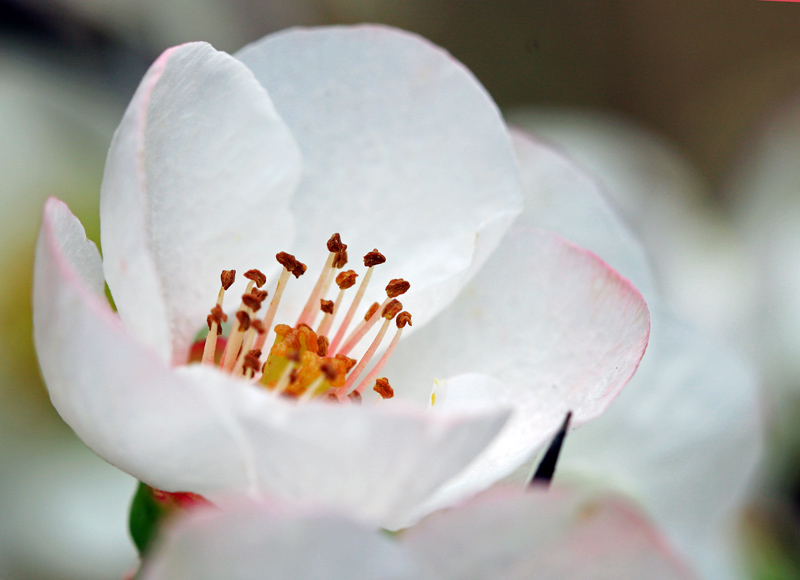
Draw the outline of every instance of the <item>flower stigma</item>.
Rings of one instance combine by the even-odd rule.
[[[223,336],[223,324],[229,319],[222,307],[224,296],[236,279],[236,270],[223,270],[220,276],[221,287],[216,302],[207,317],[208,336],[193,346],[189,361],[216,366],[222,371],[259,385],[278,395],[304,402],[317,398],[331,402],[360,404],[364,390],[370,386],[383,399],[393,398],[394,392],[387,378],[378,376],[391,356],[402,334],[403,328],[411,325],[411,317],[397,298],[409,290],[410,284],[402,279],[392,279],[385,288],[386,297],[383,303],[373,303],[357,323],[353,323],[375,268],[387,260],[376,248],[362,258],[367,270],[356,289],[358,274],[353,270],[343,270],[348,261],[347,248],[337,232],[327,242],[328,258],[295,324],[273,324],[282,295],[292,275],[297,278],[306,273],[307,266],[286,252],[277,253],[276,259],[283,268],[276,283],[268,307],[262,308],[269,294],[263,289],[267,277],[258,270],[248,270],[244,275],[248,282],[227,337]],[[381,319],[381,326],[359,360],[348,356]],[[383,353],[366,373],[393,321],[396,328],[395,334]],[[355,293],[332,338],[331,333],[346,296]],[[333,283],[339,288],[335,295],[327,296]],[[270,338],[273,343],[265,354],[264,346]],[[322,317],[317,325],[316,320],[321,311]]]

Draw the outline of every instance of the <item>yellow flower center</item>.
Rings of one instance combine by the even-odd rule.
[[[319,396],[337,402],[348,400],[360,403],[362,392],[370,386],[384,399],[393,397],[393,391],[386,377],[377,377],[391,355],[406,325],[411,325],[411,316],[396,298],[408,291],[410,284],[402,279],[392,279],[386,287],[387,296],[383,304],[375,303],[368,308],[363,318],[354,328],[350,328],[372,276],[374,267],[386,261],[377,249],[364,255],[365,273],[335,334],[329,337],[348,289],[355,288],[358,275],[354,270],[342,270],[347,263],[347,246],[341,242],[339,234],[334,234],[328,241],[329,256],[295,325],[278,324],[271,330],[280,300],[292,274],[297,278],[306,272],[306,266],[289,253],[281,252],[275,256],[284,269],[277,281],[269,304],[261,317],[262,306],[269,294],[260,288],[266,284],[266,277],[259,270],[249,270],[244,275],[249,281],[228,336],[221,339],[223,323],[229,319],[222,309],[223,296],[235,281],[235,270],[225,270],[220,274],[221,286],[216,303],[207,318],[208,332],[205,340],[195,344],[189,361],[217,365],[225,372],[250,380],[280,395],[306,401]],[[347,356],[381,318],[383,323],[361,359],[357,360]],[[393,319],[397,330],[385,352],[367,374],[363,373],[372,361]],[[262,348],[274,331],[274,339],[266,359],[262,361]],[[339,290],[332,299],[326,297],[334,280]],[[323,313],[321,321],[314,327],[319,311]]]

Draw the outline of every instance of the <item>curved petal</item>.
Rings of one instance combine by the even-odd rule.
[[[526,108],[509,115],[512,121],[563,148],[570,156],[595,175],[646,249],[659,283],[659,289],[669,304],[698,327],[710,330],[717,336],[726,338],[743,331],[741,318],[730,313],[748,311],[752,306],[759,277],[749,254],[749,249],[737,235],[726,216],[707,200],[714,198],[706,182],[677,149],[665,139],[643,129],[631,121],[605,114],[576,110],[566,111]],[[643,285],[641,289],[649,302],[653,297]],[[602,252],[597,252],[602,258],[612,260]],[[753,336],[748,326],[744,334]]]
[[[93,244],[87,241],[79,222],[62,202],[51,198],[45,206],[43,223],[38,242],[34,281],[34,337],[41,367],[54,407],[81,439],[101,457],[137,478],[159,487],[214,478],[221,484],[238,485],[247,480],[244,461],[225,409],[218,405],[212,389],[178,376],[149,349],[143,347],[129,335],[102,295],[99,257]]]
[[[424,414],[417,408],[398,402],[385,402],[375,409],[351,405],[335,406],[325,403],[298,405],[274,397],[258,388],[241,388],[241,382],[207,368],[195,365],[184,370],[200,383],[213,386],[224,395],[219,402],[231,408],[242,437],[252,448],[249,468],[252,486],[242,490],[257,494],[268,493],[283,500],[308,501],[375,522],[384,527],[396,527],[443,483],[460,471],[499,433],[509,414],[507,408],[472,410],[457,409],[447,414]],[[216,485],[212,482],[197,482],[196,490],[212,498],[223,497],[236,489]]]
[[[511,129],[511,136],[519,164],[525,198],[523,211],[516,223],[550,230],[575,243],[595,253],[621,274],[630,280],[644,296],[649,297],[655,295],[655,283],[645,250],[639,241],[624,224],[606,196],[600,183],[591,175],[554,148],[519,130]]]
[[[509,413],[498,410],[438,416],[390,403],[375,409],[319,403],[300,405],[275,397],[264,390],[200,365],[172,369],[129,335],[101,297],[89,289],[91,281],[98,291],[96,251],[85,238],[79,224],[60,201],[52,200],[47,204],[37,252],[34,300],[37,351],[54,406],[87,445],[106,460],[151,485],[169,491],[193,491],[215,498],[228,493],[272,493],[283,498],[317,502],[380,522],[390,522],[409,511],[473,459],[501,429]]]
[[[257,580],[267,577],[276,580],[371,580],[430,579],[435,577],[417,564],[409,553],[387,536],[344,517],[329,514],[297,513],[291,515],[273,505],[243,504],[222,510],[206,509],[192,513],[171,528],[146,561],[141,576],[142,580],[218,580],[222,578],[241,580]]]
[[[272,35],[242,49],[236,55],[255,72],[299,142],[304,157],[304,174],[291,208],[303,221],[305,235],[299,235],[293,251],[314,266],[325,258],[324,240],[314,236],[320,232],[340,232],[354,259],[377,246],[389,259],[379,272],[386,279],[401,277],[412,282],[412,289],[402,301],[415,317],[415,329],[448,304],[491,252],[521,207],[519,177],[504,123],[494,103],[474,77],[447,53],[413,34],[378,26],[296,29]],[[381,298],[382,286],[375,283],[366,303]]]
[[[733,554],[723,554],[722,549],[760,457],[763,443],[757,384],[752,372],[731,352],[714,344],[702,335],[654,309],[651,347],[636,376],[604,416],[570,435],[562,452],[559,469],[562,477],[590,478],[614,486],[639,501],[681,551],[691,558],[705,578],[734,578],[738,575],[729,567]]]
[[[293,223],[286,206],[300,175],[300,153],[288,129],[276,113],[266,92],[240,62],[202,42],[169,49],[151,66],[133,98],[110,146],[101,193],[102,243],[106,278],[124,324],[141,340],[153,347],[165,360],[183,364],[191,340],[202,325],[219,289],[219,276],[222,269],[277,271],[278,266],[271,257],[292,239]]]
[[[569,489],[554,489],[546,491],[525,491],[500,487],[485,493],[459,508],[435,514],[407,532],[402,538],[403,544],[445,578],[496,579],[521,579],[563,580],[578,579],[609,580],[641,578],[665,580],[686,580],[693,577],[674,555],[655,529],[622,498],[594,495]]]
[[[432,377],[451,383],[445,407],[459,399],[458,389],[469,387],[469,396],[510,402],[516,410],[500,437],[468,469],[438,493],[433,505],[438,507],[483,488],[507,474],[532,455],[559,426],[568,410],[572,411],[576,425],[600,415],[634,373],[646,347],[649,333],[649,315],[644,301],[635,288],[596,256],[548,232],[514,225],[495,255],[452,306],[438,317],[425,332],[413,336],[396,351],[390,372],[399,393],[432,386],[424,377]],[[466,372],[494,377],[494,381],[473,377],[453,377]]]

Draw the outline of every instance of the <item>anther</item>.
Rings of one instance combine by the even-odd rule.
[[[320,299],[320,308],[323,313],[330,314],[332,315],[334,312],[334,301],[324,299]]]
[[[261,366],[260,362],[260,358],[262,353],[260,349],[253,349],[248,352],[245,356],[243,365],[245,369],[249,369],[254,374],[259,371]]]
[[[335,281],[340,290],[348,289],[355,285],[358,274],[352,270],[341,272],[336,276]]]
[[[249,308],[254,312],[257,312],[261,307],[262,300],[250,293],[251,294],[244,294],[242,297],[242,302]]]
[[[243,276],[248,279],[253,281],[259,289],[266,281],[266,276],[260,271],[256,269],[252,269],[247,271]]]
[[[365,267],[369,268],[380,264],[385,263],[386,259],[384,255],[380,253],[376,248],[374,250],[366,254],[363,259]]]
[[[251,320],[249,315],[244,310],[240,310],[236,312],[236,317],[239,323],[239,328],[245,332],[250,326],[250,322]]]
[[[361,394],[355,391],[349,394],[348,395],[348,399],[354,404],[360,405],[362,402],[362,398]]]
[[[354,369],[349,375],[344,385],[337,391],[337,395],[341,397],[345,396],[374,355],[387,331],[392,319],[402,310],[402,304],[398,301],[394,299],[383,308],[384,323],[368,348]],[[374,375],[370,381],[374,380]]]
[[[285,252],[276,253],[276,259],[283,267],[297,278],[304,274],[307,268],[306,265],[299,261],[292,255]]]
[[[383,309],[382,316],[388,320],[391,320],[402,311],[402,303],[395,299],[392,299]],[[410,321],[410,314],[409,319]]]
[[[221,279],[222,288],[225,290],[228,290],[235,280],[236,270],[223,270],[220,277]]]
[[[382,399],[390,399],[394,397],[394,392],[387,378],[377,378],[373,390],[380,395]]]
[[[380,307],[380,305],[378,302],[374,302],[369,308],[365,314],[364,319],[364,321],[367,321],[373,317]]]
[[[396,320],[396,324],[398,328],[402,328],[406,326],[406,325],[413,326],[411,322],[411,314],[405,311],[398,313]]]
[[[328,241],[326,245],[329,252],[338,253],[347,249],[347,245],[342,242],[341,238],[339,233],[334,233]]]
[[[395,298],[407,292],[410,287],[410,283],[402,279],[392,279],[386,287],[387,296],[390,298]]]

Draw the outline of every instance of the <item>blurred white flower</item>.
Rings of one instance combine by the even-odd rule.
[[[453,477],[497,436],[512,409],[514,415],[495,442],[451,488],[450,500],[486,487],[521,464],[556,430],[569,409],[578,425],[602,412],[635,371],[648,340],[649,316],[641,294],[598,258],[550,233],[522,224],[508,230],[522,203],[518,169],[504,123],[489,96],[460,63],[416,36],[378,26],[289,31],[265,38],[231,57],[199,42],[170,49],[148,71],[126,113],[110,148],[101,194],[103,260],[64,204],[54,199],[46,203],[37,256],[34,296],[36,346],[52,401],[66,422],[101,457],[154,487],[170,491],[192,491],[213,498],[232,493],[263,494],[326,504],[389,526],[405,525],[435,488]],[[379,275],[408,278],[414,287],[402,298],[417,330],[446,308],[495,250],[470,292],[468,310],[450,310],[447,347],[436,353],[406,350],[411,362],[390,376],[398,391],[417,402],[391,401],[375,408],[289,400],[209,365],[187,365],[191,345],[218,293],[220,270],[259,267],[273,280],[283,268],[264,256],[287,248],[319,272],[327,255],[323,242],[333,230],[361,253],[377,246],[388,258]],[[314,282],[309,275],[290,282],[276,320],[295,320]],[[425,412],[434,378],[440,380],[433,412]],[[120,315],[113,314],[102,294],[107,281]],[[430,374],[418,380],[415,360],[425,357]],[[293,381],[308,371],[322,377],[321,369],[301,363]],[[374,285],[366,289],[365,303],[384,298]],[[477,308],[484,318],[477,327],[470,318]]]
[[[751,135],[739,155],[739,161],[730,173],[724,196],[733,206],[737,225],[746,240],[753,259],[758,266],[754,276],[757,292],[753,307],[748,311],[746,345],[760,363],[768,383],[784,402],[787,395],[796,398],[800,390],[800,194],[800,106],[796,97],[773,109]]]
[[[603,418],[570,436],[561,458],[560,476],[592,481],[618,489],[640,502],[678,549],[704,578],[732,578],[742,574],[735,526],[762,451],[764,414],[754,373],[741,356],[716,343],[671,312],[655,290],[643,249],[636,251],[626,227],[605,199],[605,192],[620,203],[625,218],[642,233],[645,248],[663,257],[655,261],[660,277],[679,287],[684,273],[700,267],[699,254],[704,256],[706,271],[726,272],[713,283],[705,280],[711,296],[696,296],[702,304],[719,294],[721,303],[730,305],[728,328],[736,328],[737,305],[750,299],[750,292],[716,286],[720,279],[732,284],[746,273],[749,261],[742,259],[738,269],[730,262],[715,263],[715,256],[738,256],[741,246],[702,249],[702,243],[682,241],[689,256],[674,249],[663,249],[684,233],[680,207],[689,208],[688,184],[696,185],[684,163],[656,139],[622,121],[590,115],[542,115],[542,125],[535,110],[511,117],[562,146],[566,154],[552,155],[549,146],[520,134],[516,142],[523,170],[527,208],[551,209],[530,214],[534,224],[553,229],[596,253],[641,288],[652,311],[651,345],[636,376]],[[698,321],[719,332],[713,313]],[[594,172],[580,174],[569,155]],[[686,303],[679,312],[686,317],[698,307]],[[670,255],[686,266],[670,271]],[[701,229],[689,225],[693,240],[702,239]],[[682,305],[680,291],[671,294],[673,304]],[[685,284],[696,289],[699,282],[687,279]],[[579,212],[594,205],[603,208]],[[724,236],[732,235],[730,223]],[[667,197],[659,202],[650,196]]]
[[[552,489],[546,492],[495,487],[460,507],[433,515],[395,538],[380,534],[348,518],[326,513],[293,513],[276,504],[242,505],[225,510],[202,510],[194,512],[174,526],[152,553],[141,574],[142,580],[165,580],[233,578],[240,580],[262,578],[266,572],[275,580],[325,578],[330,580],[389,579],[523,579],[562,580],[689,579],[693,577],[641,515],[621,498],[570,489]]]

